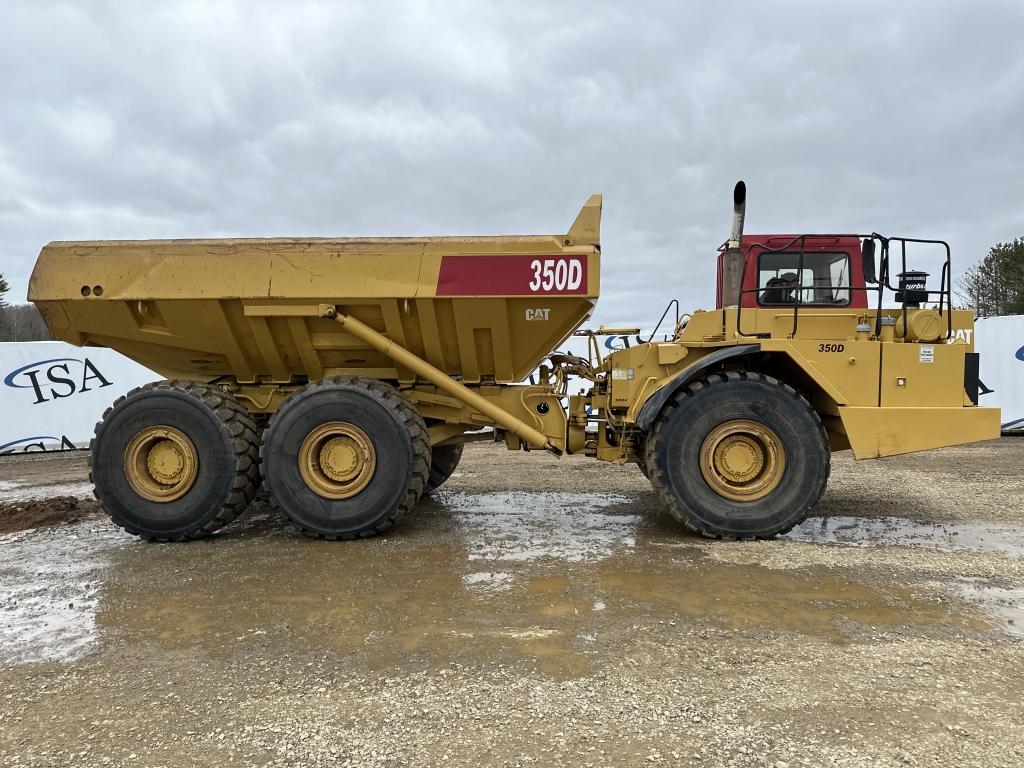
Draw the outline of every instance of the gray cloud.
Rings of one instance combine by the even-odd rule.
[[[603,295],[596,320],[615,324],[652,322],[672,296],[686,308],[713,305],[714,251],[727,233],[731,184],[744,177],[750,188],[748,231],[866,231],[948,238],[961,271],[993,244],[1024,233],[1024,53],[1024,7],[1017,3],[782,3],[762,4],[445,2],[239,3],[8,3],[0,28],[0,266],[20,300],[38,247],[52,239],[244,235],[496,234],[564,231],[589,193],[605,193]]]

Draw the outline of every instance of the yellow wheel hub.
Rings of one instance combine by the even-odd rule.
[[[372,477],[376,468],[376,454],[372,443],[364,431],[352,424],[345,422],[330,422],[315,429],[305,438],[299,450],[298,461],[300,473],[305,483],[320,496],[330,499],[345,499],[356,495],[364,489]]]
[[[158,425],[145,428],[134,436],[125,450],[123,465],[125,476],[134,491],[147,500],[164,503],[178,499],[190,490],[195,481],[199,463],[195,447],[189,438],[179,430],[168,426]]]
[[[785,451],[779,437],[768,427],[752,420],[738,419],[725,422],[714,428],[703,441],[700,453],[700,470],[706,482],[719,495],[735,501],[753,501],[763,498],[774,490],[781,480],[785,467]]]

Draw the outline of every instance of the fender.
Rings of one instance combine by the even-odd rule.
[[[637,427],[643,431],[648,429],[664,405],[673,395],[703,372],[730,358],[753,354],[761,350],[760,344],[754,343],[725,347],[708,354],[693,365],[679,372],[665,385],[658,390],[643,404],[635,422]]]

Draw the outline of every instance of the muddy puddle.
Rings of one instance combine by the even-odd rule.
[[[631,497],[623,495],[509,492],[505,493],[471,494],[459,493],[438,494],[438,502],[453,513],[471,560],[526,561],[549,559],[576,562],[606,557],[617,551],[634,549],[636,529],[642,519]]]
[[[891,517],[871,518],[840,516],[823,518],[811,518],[780,538],[796,541],[859,547],[902,546],[952,552],[990,552],[1016,557],[1024,557],[1024,526],[993,524],[959,524],[920,523],[901,518]]]
[[[1008,587],[991,584],[982,579],[965,577],[957,580],[953,587],[953,592],[972,603],[982,605],[988,614],[993,617],[999,629],[1005,633],[1017,638],[1024,639],[1024,587],[1020,586]]]
[[[112,575],[109,569],[111,553],[126,543],[113,525],[98,531],[94,525],[74,524],[60,530],[63,535],[55,536],[42,529],[0,536],[0,663],[18,663],[74,660],[95,649],[98,637],[96,619],[102,587]]]
[[[10,504],[25,501],[47,499],[55,497],[78,497],[93,498],[93,487],[91,483],[83,482],[38,485],[15,481],[0,481],[0,503]]]
[[[0,664],[66,660],[111,650],[201,652],[214,655],[265,652],[354,657],[373,668],[432,666],[450,662],[523,664],[555,675],[574,676],[593,670],[603,653],[620,653],[644,633],[685,647],[688,633],[708,631],[792,633],[834,643],[856,642],[863,634],[886,631],[924,635],[987,631],[1008,626],[1007,612],[1020,611],[1024,594],[1012,590],[994,597],[986,583],[908,586],[854,572],[813,566],[788,570],[721,563],[706,555],[708,544],[685,536],[642,498],[627,495],[526,493],[442,493],[424,502],[386,537],[351,543],[318,542],[297,535],[263,504],[214,539],[178,545],[151,545],[136,541],[102,520],[0,537]],[[811,520],[789,537],[799,541],[868,545],[873,535],[877,544],[965,546],[1017,556],[1019,539],[987,538],[993,530],[951,533],[953,526],[895,541],[892,534],[908,528],[876,520],[848,525],[841,519]]]

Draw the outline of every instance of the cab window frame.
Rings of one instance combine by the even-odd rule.
[[[797,273],[801,251],[775,251],[761,250],[757,255],[757,267],[755,273],[756,302],[759,307],[792,307],[796,306],[816,308],[834,308],[850,306],[852,299],[852,289],[850,273],[851,265],[850,253],[842,250],[814,251],[804,251],[804,271],[811,273],[812,282],[816,271],[825,271],[832,278],[834,265],[845,259],[845,265],[839,275],[845,275],[845,284],[831,284],[827,286],[803,285],[801,291],[829,290],[833,296],[845,294],[844,299],[834,299],[828,302],[806,301],[765,301],[764,297],[769,287],[767,283],[762,285],[762,274],[774,272],[776,277],[786,272]],[[784,266],[762,268],[762,259],[793,256],[791,267]]]

